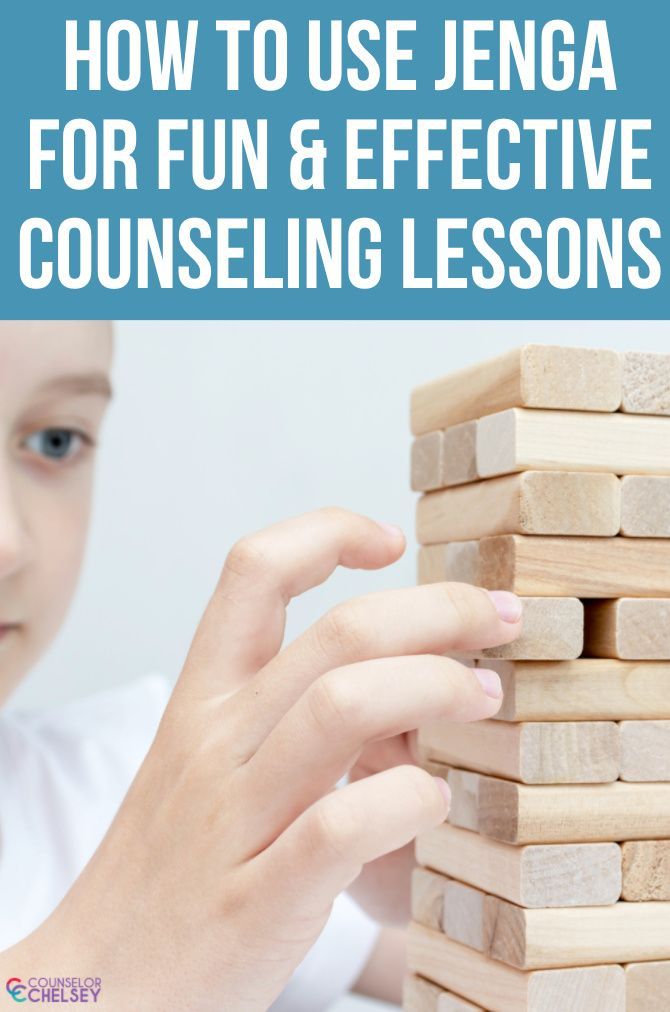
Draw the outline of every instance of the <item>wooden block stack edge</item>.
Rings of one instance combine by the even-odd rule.
[[[448,781],[453,795],[449,821],[417,838],[404,1007],[407,1012],[651,1012],[670,1009],[670,355],[529,345],[419,387],[412,395],[412,488],[421,494],[417,508],[419,582],[455,581],[516,592],[524,603],[523,634],[512,644],[475,651],[461,661],[497,670],[505,697],[496,718],[472,724],[431,723],[419,730],[418,747],[423,767]]]

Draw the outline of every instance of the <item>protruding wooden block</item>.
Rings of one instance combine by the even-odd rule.
[[[670,355],[661,353],[630,352],[622,354],[622,400],[621,411],[630,413],[656,415],[670,415]]]
[[[670,988],[670,961],[661,961],[636,964],[629,964],[624,967],[626,987],[626,1012],[667,1012],[669,1004]]]
[[[471,723],[450,723],[442,720],[430,723],[419,730],[419,746],[428,757],[452,766],[469,769],[529,784],[580,783],[603,783],[615,781],[619,775],[620,764],[619,725],[613,722],[535,723],[509,723],[490,720]]]
[[[445,883],[444,878],[422,867],[417,867],[412,870],[411,894],[412,918],[419,923],[440,930],[442,924]]]
[[[524,972],[488,958],[480,953],[452,941],[442,933],[411,923],[408,933],[408,960],[410,971],[430,979],[446,989],[464,995],[492,1012],[609,1012],[625,1012],[625,981],[623,968],[619,966],[579,967],[568,969]]]
[[[630,901],[670,901],[670,840],[624,842],[622,847],[623,899]]]
[[[621,485],[614,475],[583,473],[532,471],[474,483],[457,488],[445,489],[422,496],[417,505],[417,540],[423,544],[466,541],[501,534],[560,535],[611,537],[619,533]]]
[[[483,1012],[481,1007],[461,998],[422,978],[415,975],[408,975],[405,979],[403,989],[403,1012]]]
[[[482,658],[529,660],[568,660],[577,658],[582,652],[584,636],[584,607],[579,599],[568,597],[549,598],[545,597],[533,598],[523,597],[523,622],[522,631],[518,638],[509,644],[484,649],[481,653]]]
[[[579,658],[572,661],[551,662],[486,660],[478,662],[497,671],[501,678],[504,694],[502,706],[494,719],[513,721],[644,720],[653,718],[670,719],[670,662],[633,662],[605,659]]]
[[[614,538],[562,538],[511,535],[486,538],[479,542],[479,561],[475,582],[482,586],[513,591],[522,596],[569,596],[582,598],[659,597],[670,594],[670,540]],[[670,421],[667,439],[670,445]]]
[[[524,970],[579,966],[670,958],[670,903],[616,903],[609,906],[547,909],[526,909],[459,883],[448,882],[445,893],[443,928],[448,937],[455,941],[472,947],[492,958]]]
[[[670,781],[670,720],[647,720],[643,721],[625,721],[620,724],[621,738],[621,765],[620,780],[632,782],[647,782]]]
[[[416,842],[416,859],[423,865],[451,878],[468,884],[522,906],[533,908],[606,905],[618,901],[622,887],[621,852],[617,843],[514,846],[445,823],[419,835]],[[429,884],[419,880],[417,891],[418,907],[413,919],[428,926],[437,927],[441,924],[445,884],[441,880],[439,895],[439,917],[434,916],[435,907],[422,902]],[[431,882],[432,889],[437,889],[437,883]]]
[[[411,449],[411,487],[413,491],[425,491],[442,488],[445,484],[443,470],[443,458],[442,449],[444,433],[440,430],[418,437],[413,443]]]
[[[515,406],[611,412],[618,410],[622,397],[621,362],[616,352],[594,349],[583,349],[544,345],[526,345],[485,362],[479,363],[428,383],[413,391],[411,407],[412,432],[417,435]]]
[[[616,783],[593,785],[525,785],[472,772],[446,768],[435,761],[429,765],[435,775],[446,776],[453,794],[449,820],[453,824],[511,844],[611,842],[652,839],[670,839],[670,783]]]
[[[621,479],[621,534],[629,537],[670,538],[670,476],[627,476]]]
[[[607,657],[628,660],[670,660],[670,598],[642,599],[624,597],[616,600],[588,604],[586,610],[585,641],[585,653],[594,657]],[[636,582],[632,575],[629,583]],[[628,543],[623,539],[619,539],[620,543]],[[658,546],[666,542],[655,542]]]
[[[596,471],[622,475],[633,474],[670,474],[670,429],[667,419],[658,417],[559,411],[532,411],[517,408],[480,418],[477,429],[477,469],[481,479],[526,470]]]

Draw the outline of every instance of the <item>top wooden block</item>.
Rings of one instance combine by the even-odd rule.
[[[622,367],[620,355],[613,351],[530,344],[485,362],[477,364],[421,386],[412,393],[411,422],[413,434],[419,435],[513,407],[520,407],[609,412],[618,411],[622,397]]]

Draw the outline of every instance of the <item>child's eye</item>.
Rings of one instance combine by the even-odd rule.
[[[46,428],[30,435],[25,441],[24,445],[31,451],[52,461],[59,461],[68,459],[76,455],[87,441],[83,434],[74,430],[63,428]]]

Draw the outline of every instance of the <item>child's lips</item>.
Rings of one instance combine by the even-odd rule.
[[[17,623],[6,623],[0,622],[0,641],[7,637],[11,632],[17,631],[21,626]]]

